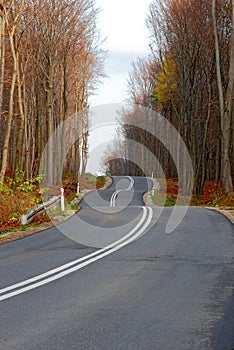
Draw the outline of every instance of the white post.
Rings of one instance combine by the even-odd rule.
[[[155,191],[155,187],[153,186],[151,194],[152,194],[153,197]]]
[[[61,209],[63,213],[65,210],[65,205],[64,192],[64,188],[61,188]]]
[[[152,172],[152,176],[150,177],[154,178],[154,172]]]
[[[80,185],[78,181],[77,186],[77,195],[79,195],[80,191]]]

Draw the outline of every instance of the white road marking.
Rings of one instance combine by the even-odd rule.
[[[119,193],[125,191],[129,191],[133,188],[134,184],[134,179],[132,177],[128,176],[127,177],[130,181],[130,183],[127,189],[119,190],[116,191],[112,194],[110,203],[110,207],[115,207],[115,203],[118,195]]]
[[[4,294],[0,297],[0,301],[2,301],[13,297],[39,287],[54,281],[83,268],[84,267],[120,249],[128,244],[132,242],[141,236],[147,228],[151,222],[153,216],[153,212],[152,208],[148,207],[142,207],[143,211],[142,217],[138,223],[127,235],[106,247],[99,250],[95,252],[81,258],[70,262],[52,270],[46,272],[42,274],[21,282],[2,289],[0,290],[0,294]]]

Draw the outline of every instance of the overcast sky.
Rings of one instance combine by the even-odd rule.
[[[107,50],[109,56],[105,65],[105,73],[109,76],[103,80],[103,84],[99,87],[96,95],[90,97],[91,115],[94,114],[90,121],[89,156],[87,171],[95,174],[99,173],[98,169],[102,159],[103,153],[107,146],[107,142],[111,142],[116,127],[112,125],[107,125],[108,123],[102,119],[108,117],[108,122],[111,123],[116,120],[115,109],[111,106],[100,109],[102,113],[97,113],[99,106],[107,104],[119,104],[126,101],[127,97],[127,82],[128,74],[131,68],[131,63],[139,57],[144,57],[149,53],[148,44],[149,40],[148,38],[149,34],[145,24],[146,17],[151,0],[96,0],[96,5],[101,9],[98,25],[101,31],[102,37],[106,38],[103,48]],[[92,129],[92,124],[99,125],[94,129]],[[96,120],[92,122],[93,117]]]
[[[126,82],[131,65],[131,62],[140,56],[141,57],[147,55],[148,51],[148,38],[149,34],[145,24],[146,15],[148,11],[148,6],[152,0],[96,0],[96,4],[101,10],[99,17],[99,21],[98,25],[101,31],[102,35],[106,40],[103,47],[108,50],[109,56],[106,62],[105,68],[106,74],[110,77],[103,80],[103,84],[99,89],[98,94],[90,99],[91,105],[97,105],[105,103],[117,102],[121,102],[126,99]]]

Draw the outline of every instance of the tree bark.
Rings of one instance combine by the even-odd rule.
[[[233,15],[234,7],[234,0],[232,0],[232,32],[230,46],[230,59],[229,66],[228,85],[225,97],[224,96],[221,74],[220,54],[218,34],[216,18],[216,0],[212,0],[212,14],[214,34],[215,43],[216,61],[217,82],[218,86],[219,95],[220,113],[221,135],[221,184],[222,188],[225,193],[232,192],[233,190],[232,179],[231,175],[230,154],[231,128],[231,121],[233,97],[234,77],[234,13]]]
[[[0,15],[0,115],[1,117],[2,110],[3,98],[4,80],[5,61],[5,20],[2,12]]]
[[[17,58],[15,50],[14,43],[13,35],[10,36],[10,41],[13,59],[14,61],[12,77],[11,81],[11,85],[9,103],[8,118],[5,136],[3,148],[2,163],[2,165],[0,175],[0,182],[3,182],[4,180],[5,175],[7,167],[8,154],[9,150],[9,144],[11,132],[13,115],[14,111],[14,94],[16,81],[17,73]]]

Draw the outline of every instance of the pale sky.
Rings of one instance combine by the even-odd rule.
[[[102,37],[106,38],[103,48],[110,53],[105,65],[105,72],[109,77],[102,80],[103,82],[96,92],[96,95],[90,97],[89,101],[92,115],[92,109],[101,105],[108,104],[120,104],[126,101],[127,97],[127,82],[128,74],[131,68],[131,63],[139,57],[147,56],[149,52],[148,46],[149,42],[149,34],[145,22],[149,4],[153,1],[149,0],[96,0],[96,6],[101,9],[98,26],[100,29]],[[89,145],[90,157],[87,168],[87,172],[97,173],[98,163],[102,158],[103,152],[107,145],[113,138],[115,126],[106,125],[105,127],[100,117],[100,126],[92,130],[92,119],[91,122],[91,130],[89,141]],[[109,122],[113,122],[116,116],[111,113]]]
[[[119,103],[126,99],[127,95],[126,81],[131,67],[131,62],[140,56],[141,57],[146,55],[149,51],[148,47],[149,39],[148,40],[149,34],[145,24],[146,15],[148,11],[148,6],[153,1],[149,0],[96,0],[96,6],[101,9],[98,26],[100,28],[102,37],[107,38],[103,46],[109,53],[109,58],[107,59],[105,68],[106,74],[110,77],[103,80],[103,85],[99,87],[98,95],[91,97],[90,101],[91,105],[97,105],[105,103]]]
[[[145,24],[146,13],[148,10],[148,6],[151,1],[149,0],[96,0],[96,4],[101,10],[99,17],[100,21],[99,26],[103,32],[107,37],[107,47],[109,50],[128,51],[138,51],[136,52],[146,51],[148,46],[147,39],[148,33]]]

